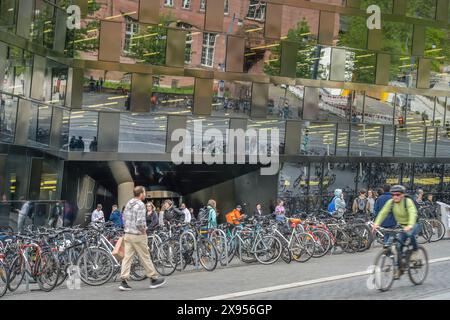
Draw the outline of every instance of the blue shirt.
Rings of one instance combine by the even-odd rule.
[[[122,218],[121,214],[119,210],[116,210],[111,213],[109,220],[113,222],[116,227],[122,227],[123,225]]]
[[[374,218],[375,218],[384,206],[392,197],[390,192],[386,192],[379,197],[377,199],[374,206]],[[392,212],[388,214],[388,215],[381,225],[382,227],[387,228],[391,228],[396,226],[397,222],[394,217]]]

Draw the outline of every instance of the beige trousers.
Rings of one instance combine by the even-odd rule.
[[[152,262],[150,257],[147,239],[147,235],[141,235],[125,234],[123,242],[124,242],[124,257],[122,261],[121,268],[121,278],[126,280],[130,278],[130,273],[131,265],[133,261],[134,256],[135,252],[138,256],[140,264],[144,269],[148,278],[157,279],[157,273]]]

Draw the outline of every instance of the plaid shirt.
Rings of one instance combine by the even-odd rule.
[[[124,229],[125,233],[139,235],[145,230],[147,226],[146,221],[146,208],[144,204],[141,200],[133,198],[134,199],[129,200],[127,204],[123,213],[123,219]]]

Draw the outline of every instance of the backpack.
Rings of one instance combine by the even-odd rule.
[[[209,211],[207,207],[201,207],[198,214],[198,220],[201,221],[209,221]]]
[[[357,206],[357,212],[360,213],[365,212],[367,203],[367,199],[362,199],[358,197],[358,198],[355,199]]]
[[[333,197],[333,198],[329,204],[328,207],[327,211],[331,214],[335,212],[336,210],[335,203],[336,197]]]
[[[407,199],[410,199],[416,208],[417,212],[419,212],[419,205],[414,200],[411,196],[407,195],[405,195],[405,199],[404,200],[406,201],[403,201],[405,212],[407,209],[406,205]],[[391,205],[390,212],[392,214],[393,214],[393,210],[394,202],[393,200]]]

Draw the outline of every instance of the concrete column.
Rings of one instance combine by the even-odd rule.
[[[119,210],[123,210],[122,209],[133,196],[134,182],[124,182],[118,185],[118,202]]]

